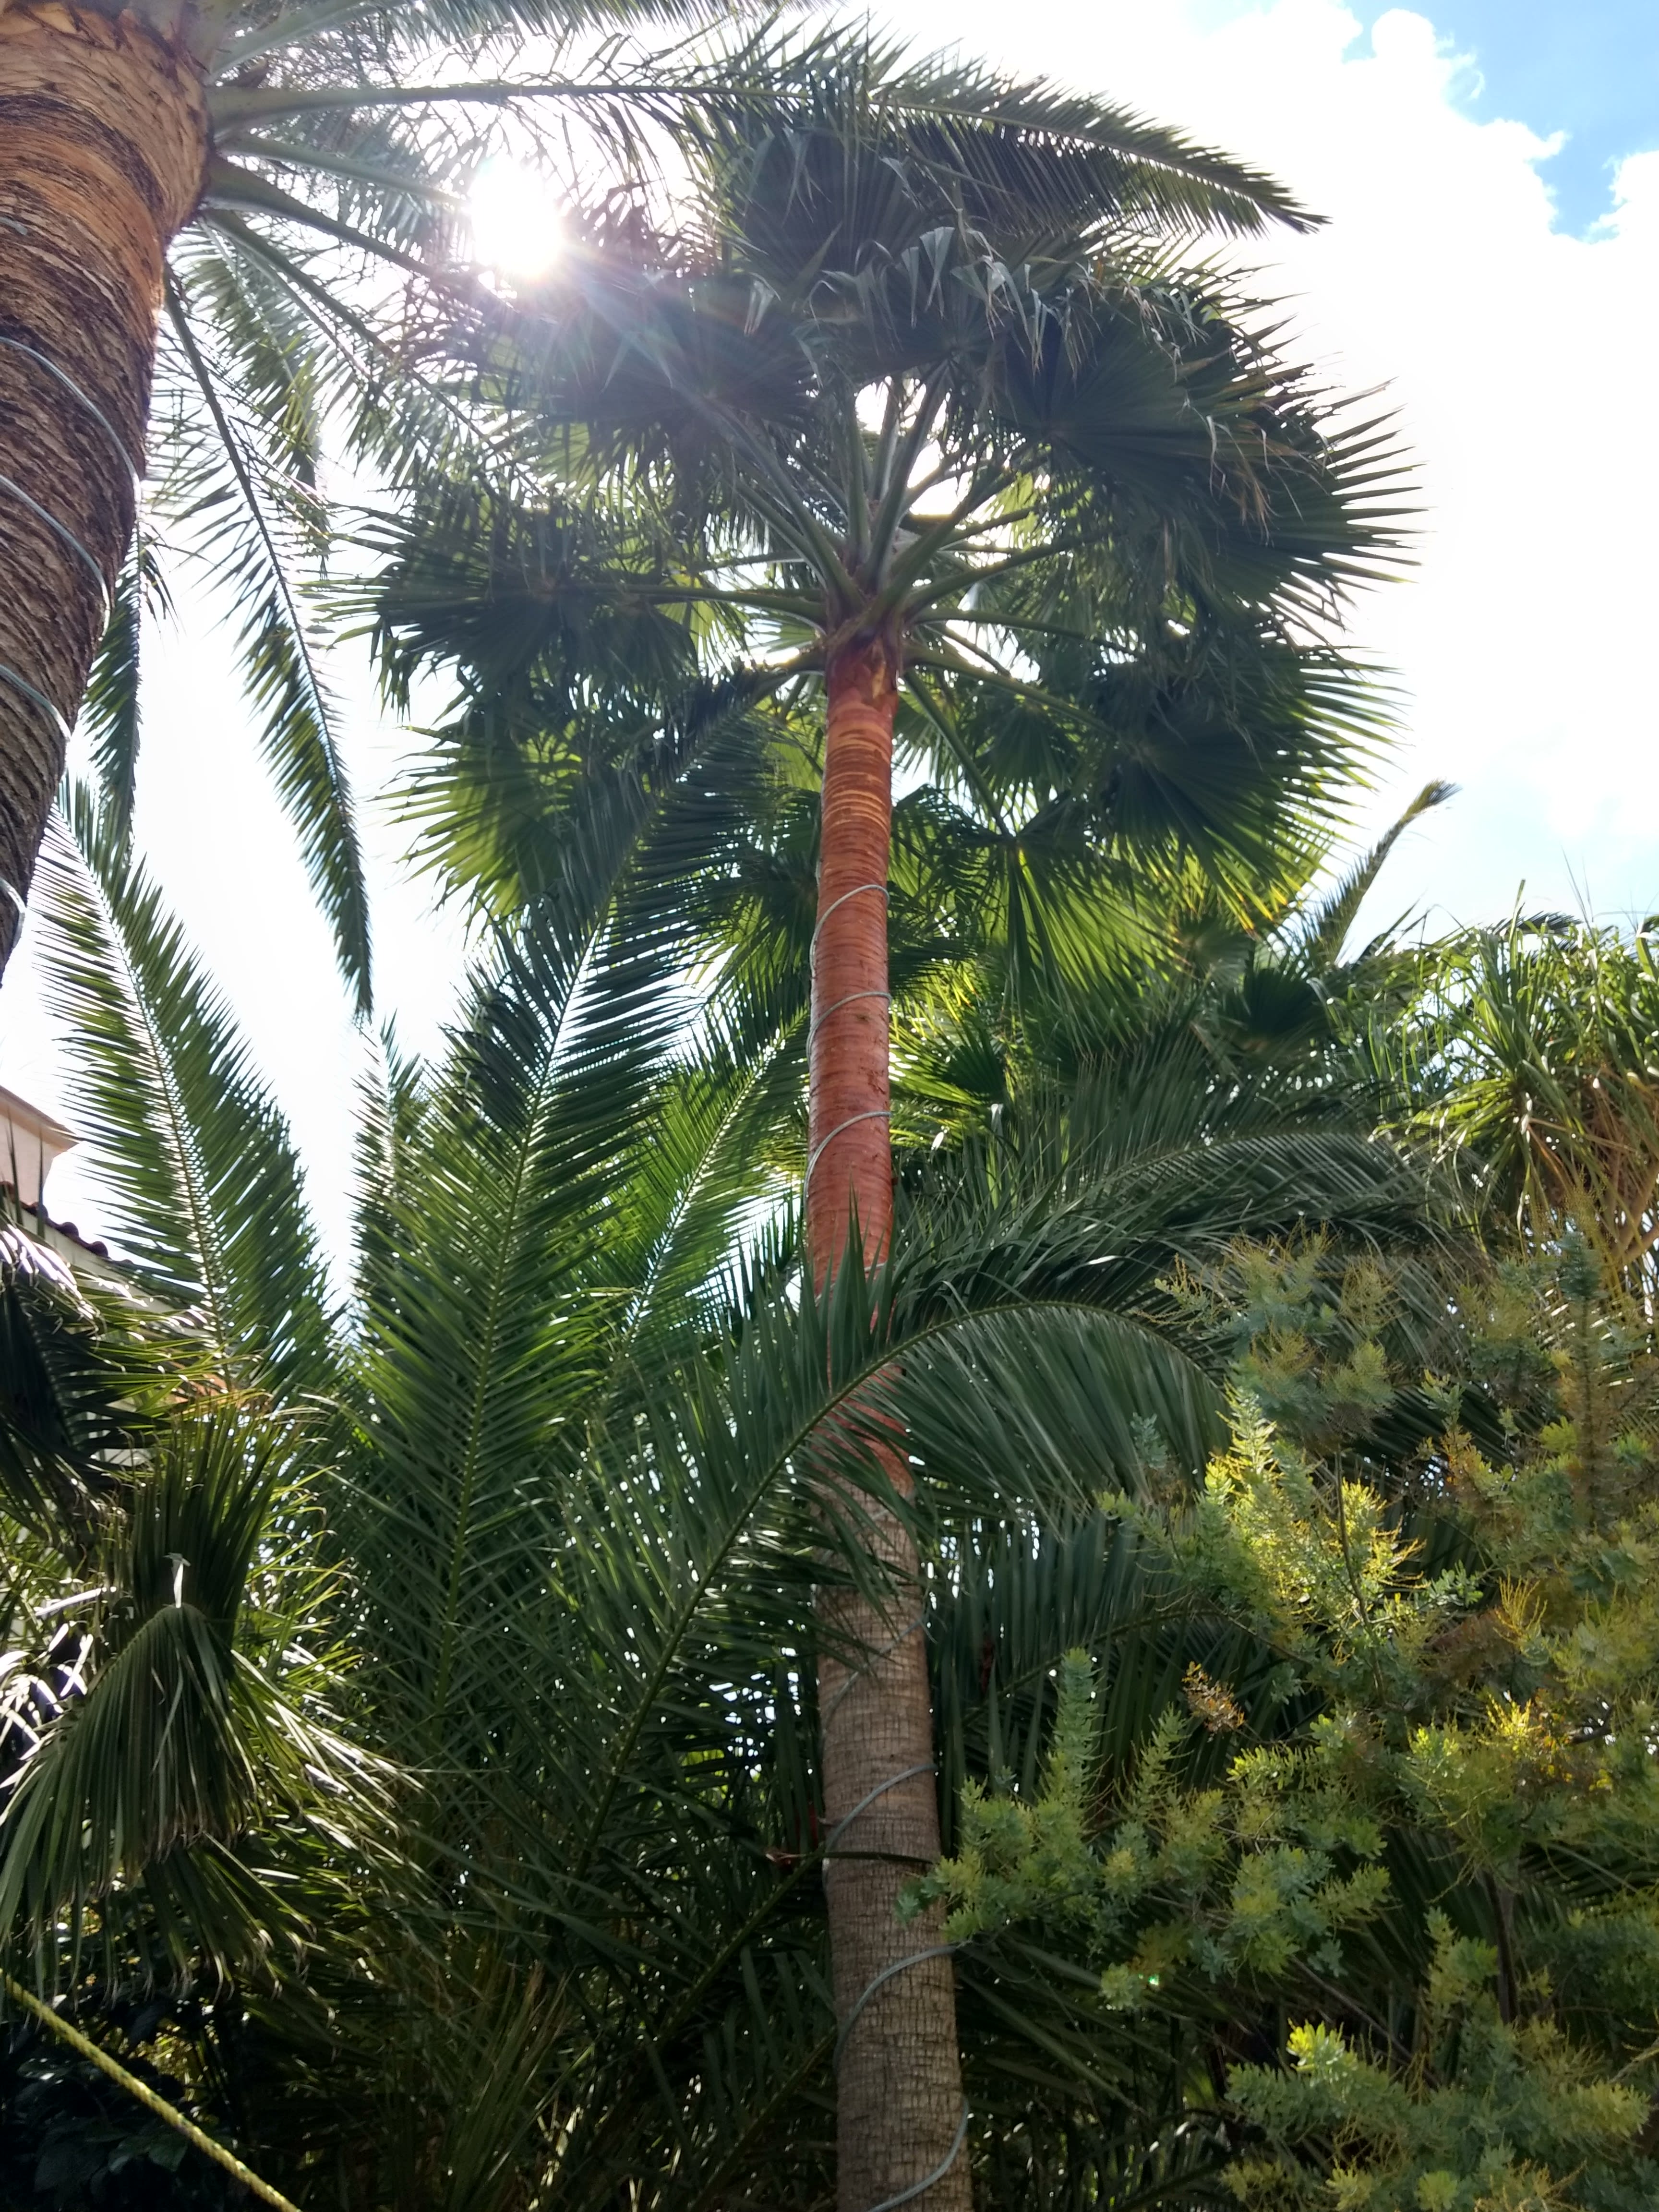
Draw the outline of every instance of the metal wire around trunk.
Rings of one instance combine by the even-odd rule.
[[[963,2149],[970,2118],[969,2107],[964,2100],[963,2113],[953,2142],[945,2158],[923,2179],[870,2209],[870,2212],[896,2212],[896,2209],[915,2199],[933,2186],[947,2174]]]

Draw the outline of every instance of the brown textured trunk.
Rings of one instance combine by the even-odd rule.
[[[941,1942],[936,1918],[898,1923],[898,1894],[940,1852],[931,1706],[917,1559],[908,1532],[884,1516],[872,1538],[891,1570],[890,1595],[882,1607],[842,1591],[827,1593],[820,1606],[829,1647],[847,1656],[825,1656],[820,1666],[828,1908],[836,2012],[842,2033],[838,2078],[838,2212],[869,2212],[898,2200],[936,2212],[967,2212],[972,2201],[965,2148],[951,2157],[963,2113],[951,1957],[928,1952]],[[885,890],[890,855],[896,650],[878,639],[842,648],[830,660],[818,908],[813,976],[806,1232],[812,1267],[821,1285],[844,1249],[855,1217],[867,1259],[885,1254],[892,1214]],[[907,1462],[896,1449],[887,1462],[895,1486],[908,1489]]]
[[[134,470],[143,465],[166,248],[198,199],[210,132],[198,70],[188,56],[128,13],[115,17],[43,0],[0,0],[0,969],[10,953],[87,675],[134,522]]]

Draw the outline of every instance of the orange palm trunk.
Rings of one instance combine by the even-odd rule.
[[[126,12],[115,16],[49,0],[0,0],[0,968],[10,951],[91,661],[134,522],[135,476],[143,461],[165,252],[200,193],[210,129],[199,71],[186,51]]]
[[[901,2198],[929,2212],[971,2212],[951,1964],[929,1918],[900,1924],[896,1909],[903,1887],[937,1859],[940,1849],[921,1586],[913,1540],[898,1521],[880,1516],[870,1538],[892,1576],[887,1601],[879,1607],[844,1590],[827,1591],[820,1607],[826,1651],[819,1669],[826,1835],[831,1839],[825,1875],[840,2049],[837,2089],[839,2212],[872,2212]],[[886,906],[897,654],[880,638],[844,647],[830,660],[818,905],[813,966],[806,1228],[813,1276],[823,1286],[857,1227],[867,1263],[885,1255],[892,1225]],[[888,1476],[906,1494],[911,1483],[902,1452],[886,1455]]]
[[[889,1105],[886,890],[890,845],[893,727],[896,699],[895,656],[880,641],[842,650],[830,663],[817,932],[815,936],[810,1066],[810,1162],[805,1196],[806,1234],[816,1279],[822,1285],[846,1245],[851,1218],[856,1213],[867,1261],[884,1255],[891,1228],[892,1192]]]

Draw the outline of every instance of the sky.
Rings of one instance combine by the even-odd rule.
[[[1450,0],[1435,26],[1455,52],[1473,59],[1452,92],[1463,112],[1478,121],[1505,117],[1522,122],[1547,139],[1561,141],[1545,170],[1561,227],[1581,236],[1611,208],[1617,164],[1631,155],[1659,146],[1659,9],[1650,0]],[[1357,10],[1358,20],[1368,33],[1384,9],[1370,6]],[[1229,1],[1213,11],[1217,21],[1245,11]]]
[[[1452,779],[1461,793],[1403,840],[1367,913],[1380,923],[1416,908],[1435,927],[1503,916],[1516,900],[1626,921],[1659,908],[1659,692],[1650,670],[1659,629],[1659,452],[1650,390],[1659,348],[1659,5],[1651,0],[1439,0],[1418,11],[1307,0],[887,0],[886,20],[921,47],[954,44],[1023,74],[1048,74],[1154,116],[1277,173],[1328,220],[1316,236],[1264,244],[1253,258],[1264,288],[1286,301],[1301,349],[1337,389],[1375,393],[1415,459],[1420,511],[1414,568],[1356,605],[1350,641],[1394,673],[1401,733],[1361,807],[1355,834],[1376,831],[1430,776]],[[352,1089],[368,1048],[351,1022],[288,833],[266,790],[237,697],[228,642],[210,608],[191,605],[188,632],[155,648],[137,825],[152,866],[237,1009],[300,1140],[325,1235],[344,1243]],[[363,670],[338,668],[376,878],[378,1000],[408,1047],[434,1044],[460,957],[460,933],[402,868],[400,832],[379,796],[415,740],[378,719]],[[73,1121],[27,940],[0,989],[0,1082]],[[53,1175],[52,1210],[96,1232],[105,1216],[73,1153]]]

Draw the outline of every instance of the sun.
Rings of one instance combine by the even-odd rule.
[[[474,177],[467,201],[475,258],[483,266],[512,280],[532,280],[545,274],[557,258],[562,242],[561,207],[550,179],[533,167],[502,156],[484,162]]]

